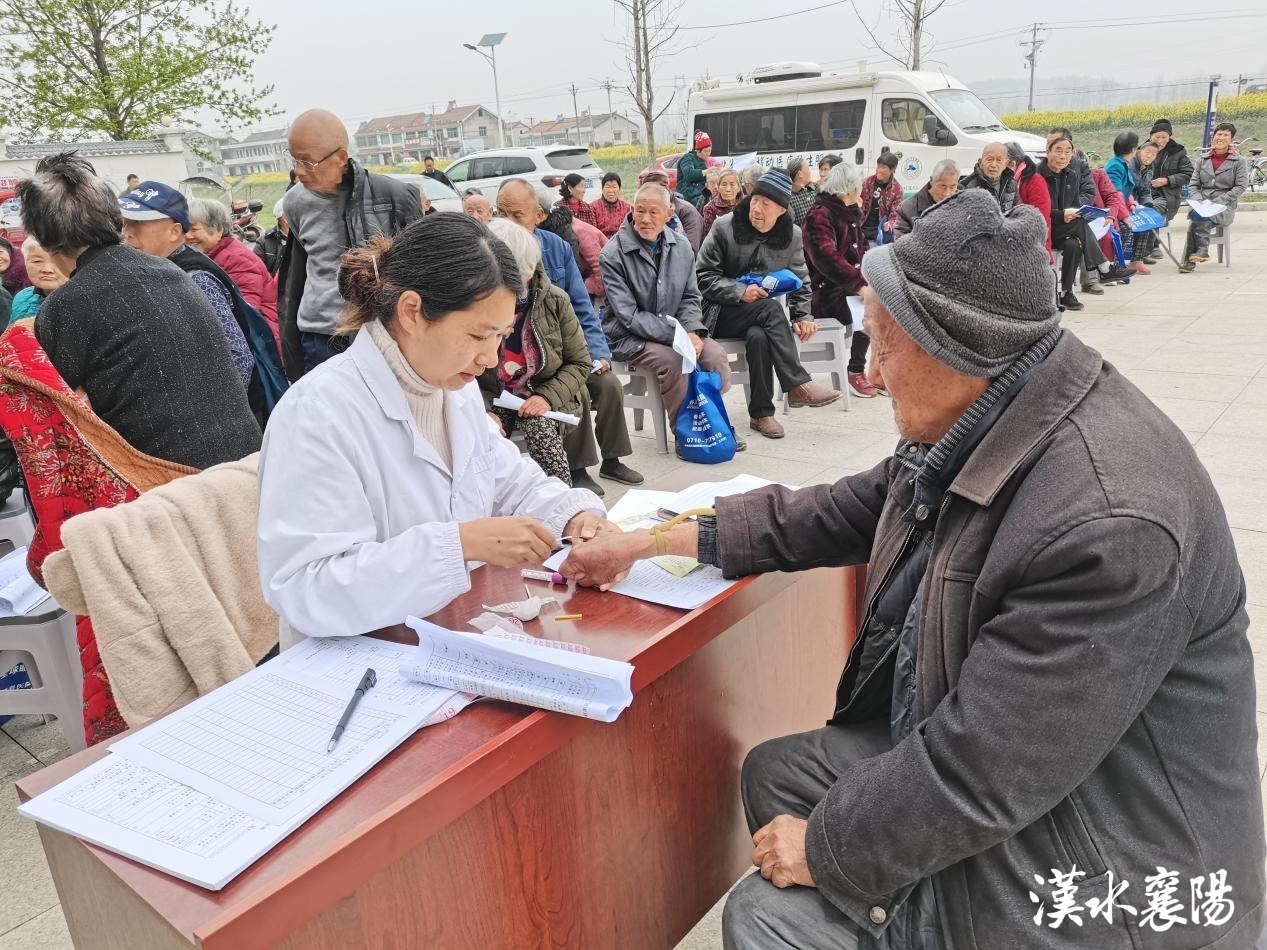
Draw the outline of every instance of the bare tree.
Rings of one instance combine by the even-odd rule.
[[[851,0],[851,5],[859,21],[870,37],[876,49],[897,63],[910,70],[920,70],[924,48],[931,44],[925,29],[926,21],[943,7],[947,0],[890,0],[903,23],[897,34],[897,40],[901,50],[900,54],[891,51],[876,37],[873,26],[868,24],[857,7],[857,3]]]
[[[656,105],[655,75],[660,62],[686,49],[675,42],[679,28],[676,24],[677,16],[686,0],[615,0],[616,5],[630,16],[630,29],[626,39],[620,41],[628,65],[630,81],[626,88],[644,122],[648,161],[654,163],[656,152],[654,125],[656,121],[669,109],[676,95],[676,90],[657,112]]]

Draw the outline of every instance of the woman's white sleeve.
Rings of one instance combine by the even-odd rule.
[[[596,494],[586,489],[572,489],[557,478],[546,475],[539,466],[526,455],[521,454],[515,444],[497,433],[493,447],[496,490],[493,507],[495,515],[520,515],[536,518],[558,537],[571,518],[582,511],[589,511],[605,517],[606,509]]]

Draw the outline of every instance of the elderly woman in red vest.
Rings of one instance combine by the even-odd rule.
[[[186,241],[210,258],[225,271],[238,287],[247,302],[264,316],[281,351],[278,317],[278,291],[276,279],[268,270],[267,265],[244,243],[232,235],[232,219],[228,210],[222,202],[204,199],[194,199],[189,202],[190,227],[186,234]]]

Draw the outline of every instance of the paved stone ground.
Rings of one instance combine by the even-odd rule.
[[[1187,277],[1159,264],[1152,275],[1109,290],[1103,297],[1084,297],[1085,311],[1068,315],[1065,324],[1098,349],[1161,406],[1190,437],[1220,491],[1239,550],[1248,586],[1259,689],[1259,731],[1267,731],[1267,471],[1267,239],[1267,214],[1243,213],[1235,225],[1235,268],[1209,264]],[[36,717],[16,717],[0,730],[0,877],[5,897],[0,903],[0,950],[71,947],[70,942],[34,826],[17,816],[12,780],[68,754],[57,725],[46,726]],[[836,407],[797,410],[784,420],[789,437],[772,442],[750,433],[749,450],[732,463],[698,471],[700,479],[725,478],[740,472],[801,484],[830,481],[872,466],[892,449],[896,433],[887,399],[853,400],[851,412]],[[651,478],[686,466],[673,456],[658,456],[649,430],[636,434],[633,466]],[[720,947],[719,904],[679,946],[679,950],[713,950]],[[727,398],[733,420],[746,420],[741,393]],[[619,496],[609,483],[608,502]],[[1267,762],[1260,739],[1260,761]]]

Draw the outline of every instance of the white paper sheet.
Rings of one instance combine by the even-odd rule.
[[[26,560],[29,547],[25,545],[14,550],[0,559],[0,616],[19,616],[27,614],[50,597],[49,593],[38,585],[27,569]]]
[[[675,493],[640,489],[630,489],[614,504],[608,509],[608,519],[626,531],[648,527],[661,521],[655,514],[675,497]]]
[[[1088,222],[1089,229],[1097,241],[1105,236],[1110,231],[1110,224],[1108,218],[1098,218]]]
[[[674,333],[672,345],[672,349],[682,358],[682,374],[690,374],[696,369],[697,359],[694,347],[687,332],[680,322],[671,315],[665,315],[666,319],[672,324]]]
[[[1201,199],[1188,198],[1187,201],[1190,209],[1203,218],[1211,218],[1225,211],[1227,206],[1223,204]]]
[[[311,638],[249,673],[116,743],[108,756],[18,809],[23,815],[202,887],[218,891],[359,777],[419,726],[449,718],[476,696],[405,680],[397,667],[415,648],[365,637]],[[376,669],[378,682],[357,705],[350,724],[332,754],[325,751],[331,733],[367,665]]]
[[[756,151],[733,156],[730,161],[729,166],[734,172],[740,172],[755,163],[759,154]]]
[[[493,405],[502,408],[515,411],[522,407],[526,400],[504,390],[493,400]],[[580,424],[579,416],[550,410],[544,413],[544,417],[575,426]]]
[[[696,609],[733,585],[736,581],[723,578],[721,570],[711,565],[702,565],[683,577],[678,577],[648,561],[639,561],[634,564],[628,577],[610,588],[611,592],[650,602],[685,610]],[[571,552],[570,548],[553,554],[544,564],[548,569],[558,570]]]
[[[403,659],[413,656],[414,646],[367,637],[310,637],[285,652],[288,667],[300,675],[314,677],[346,689],[349,699],[368,666],[376,671],[377,681],[370,694],[374,700],[397,711],[414,710],[424,716],[419,728],[450,719],[478,697],[472,695],[439,688],[403,678],[397,670]]]
[[[665,509],[677,513],[698,508],[713,508],[716,498],[745,492],[776,483],[769,480],[745,474],[741,474],[723,482],[700,482],[678,493],[664,505]]]
[[[370,637],[330,638],[326,648],[306,646],[293,649],[118,742],[111,750],[261,820],[280,824],[338,794],[423,724],[432,721],[448,707],[462,703],[449,692],[438,690],[402,704],[403,688],[389,676],[382,694],[375,687],[365,694],[334,751],[326,752],[328,741],[371,657],[383,660],[385,647]]]
[[[17,809],[24,816],[204,888],[217,891],[289,834],[307,815],[280,826],[265,823],[123,757],[110,754]]]
[[[461,690],[493,698],[612,723],[632,701],[631,680],[633,668],[630,664],[599,657],[450,630],[411,616],[406,623],[419,634],[420,645],[414,649],[415,658],[402,664],[400,670],[405,677],[451,689]]]
[[[862,330],[863,324],[864,305],[860,296],[847,296],[847,302],[852,318],[852,326],[855,332]]]

